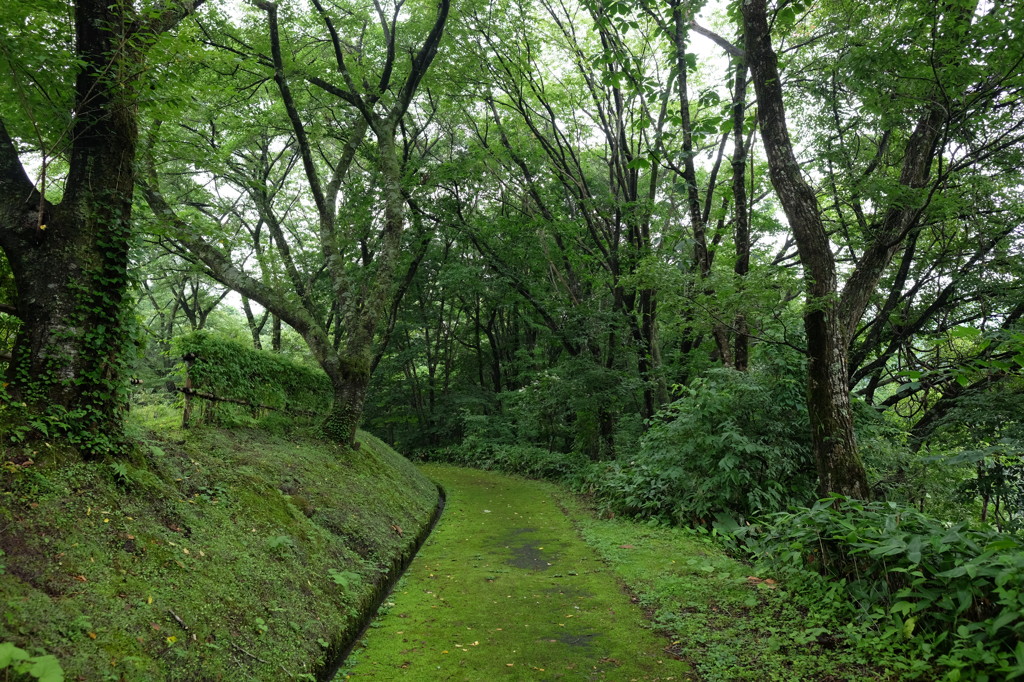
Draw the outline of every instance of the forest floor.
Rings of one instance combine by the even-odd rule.
[[[802,680],[881,679],[854,651],[839,651],[788,601],[776,582],[750,575],[751,568],[724,555],[711,539],[692,531],[596,519],[576,497],[551,484],[449,466],[427,465],[422,470],[445,488],[449,499],[442,519],[336,679],[423,680],[697,680]]]

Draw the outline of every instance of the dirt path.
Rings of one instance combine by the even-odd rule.
[[[472,470],[429,465],[424,471],[445,488],[448,498],[444,516],[385,606],[388,612],[378,618],[336,679],[419,680],[571,680],[658,681],[691,679],[689,667],[665,654],[666,640],[648,630],[642,613],[589,547],[580,540],[572,524],[555,501],[561,493],[551,485]]]

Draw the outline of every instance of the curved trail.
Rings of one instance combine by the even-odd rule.
[[[556,499],[565,494],[550,484],[515,479],[495,473],[429,465],[424,471],[444,487],[448,496],[445,514],[385,606],[387,610],[368,631],[338,679],[414,680],[589,680],[640,681],[684,680],[692,678],[688,665],[665,654],[666,640],[648,630],[642,613],[591,549],[583,542]]]

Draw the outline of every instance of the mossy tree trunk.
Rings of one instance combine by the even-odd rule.
[[[80,0],[75,3],[75,57],[82,63],[74,84],[74,108],[67,161],[70,166],[60,204],[49,203],[22,166],[16,137],[33,126],[30,119],[0,123],[0,243],[10,264],[17,288],[17,315],[21,321],[8,370],[8,394],[12,402],[26,405],[30,413],[50,421],[47,432],[64,431],[89,452],[102,452],[118,444],[125,398],[121,368],[124,348],[129,336],[124,308],[132,230],[131,218],[137,133],[136,83],[150,38],[171,28],[200,2],[171,3],[165,10],[141,22],[129,0]]]
[[[333,392],[333,400],[331,412],[325,419],[321,427],[324,435],[332,440],[349,445],[354,445],[357,430],[359,426],[370,377],[368,364],[361,366],[345,363],[344,368],[330,376]]]

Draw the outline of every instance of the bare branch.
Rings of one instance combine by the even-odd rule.
[[[721,47],[730,55],[734,57],[745,58],[745,51],[736,46],[721,36],[708,29],[703,27],[694,20],[688,24],[693,31],[708,38]]]

